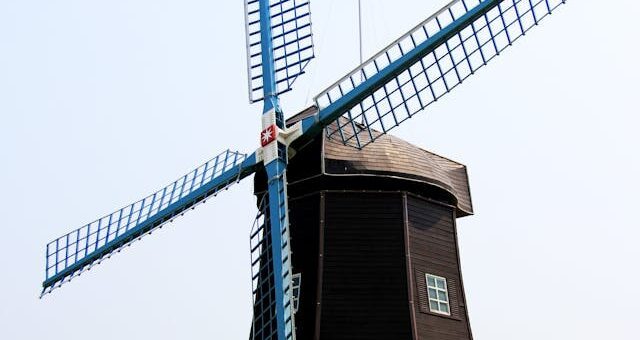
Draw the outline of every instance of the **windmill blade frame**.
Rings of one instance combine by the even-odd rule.
[[[261,222],[256,221],[250,235],[250,243],[252,278],[253,315],[251,329],[251,339],[295,339],[295,328],[292,263],[291,258],[290,236],[288,216],[288,199],[286,187],[286,177],[285,162],[271,162],[267,169],[268,183],[268,190],[262,194],[259,205]]]
[[[265,98],[264,90],[265,86],[263,79],[265,72],[263,52],[273,53],[273,70],[276,82],[275,90],[278,95],[290,91],[296,79],[305,72],[305,68],[309,63],[315,57],[310,6],[310,0],[269,0],[270,26],[272,33],[269,38],[263,35],[264,30],[260,12],[262,4],[261,0],[245,0],[245,22],[249,103],[259,102]],[[263,40],[269,40],[271,48],[268,52],[263,45]]]
[[[292,298],[292,276],[286,182],[286,172],[288,157],[287,150],[289,139],[278,97],[281,92],[279,86],[283,81],[281,76],[282,68],[277,65],[279,60],[284,60],[284,69],[288,75],[286,48],[286,34],[282,35],[284,19],[273,14],[272,7],[285,3],[295,4],[295,0],[250,0],[258,6],[254,11],[259,17],[260,39],[257,43],[260,47],[261,86],[263,103],[261,142],[261,147],[258,151],[266,172],[268,190],[266,203],[268,220],[264,227],[264,234],[268,236],[268,242],[271,246],[266,248],[269,255],[265,258],[266,264],[261,266],[257,276],[266,278],[266,284],[260,286],[265,289],[268,303],[262,303],[263,299],[255,302],[251,338],[255,340],[270,339],[286,340],[295,338],[295,326]],[[284,46],[285,58],[281,59],[277,54],[278,48]],[[247,35],[251,36],[251,28],[247,24]],[[294,17],[291,21],[297,24],[294,6]],[[278,25],[282,26],[280,32],[274,30]],[[297,33],[298,27],[294,25],[292,32]],[[278,36],[285,42],[278,45]],[[309,0],[301,0],[308,5]],[[275,24],[271,21],[276,18]],[[249,11],[247,17],[251,16]]]
[[[388,132],[427,107],[452,90],[525,34],[567,0],[454,0],[387,47],[315,97],[315,102],[319,110],[318,116],[305,119],[302,123],[306,140],[325,129],[328,136],[337,138],[347,145],[362,148]],[[335,122],[334,128],[328,127]]]
[[[255,154],[248,155],[233,151],[227,150],[163,188],[140,200],[66,234],[48,243],[46,249],[46,258],[45,279],[41,296],[49,293],[82,272],[141,237],[157,228],[205,200],[255,172],[258,162]]]

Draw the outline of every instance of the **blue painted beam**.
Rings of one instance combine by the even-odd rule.
[[[276,83],[275,66],[273,51],[273,44],[271,24],[270,0],[259,0],[260,20],[261,48],[263,87],[264,107],[263,112],[266,113],[273,109],[277,109],[278,107],[277,87]]]
[[[283,233],[288,227],[288,219],[286,187],[285,181],[286,177],[286,163],[282,160],[286,157],[280,157],[266,165],[266,169],[268,181],[268,198],[271,244],[274,282],[275,310],[277,326],[277,340],[285,340],[292,331],[291,329],[287,329],[288,321],[292,316],[286,312],[285,299],[285,269],[283,265],[283,259],[290,254],[284,254],[283,244],[288,244],[289,240],[283,240],[284,237],[288,237],[288,233]]]
[[[406,70],[451,38],[495,7],[503,0],[488,0],[480,4],[452,23],[385,68],[336,101],[324,108],[316,115],[302,119],[303,135],[299,138],[301,142],[295,141],[298,143],[303,143],[310,140],[319,133],[327,126],[360,102]]]
[[[52,287],[59,282],[81,270],[86,266],[91,264],[135,239],[141,236],[175,217],[211,195],[216,193],[227,185],[253,174],[261,163],[257,162],[257,158],[255,152],[242,162],[239,167],[235,167],[226,171],[183,198],[170,205],[145,221],[124,233],[118,236],[89,255],[51,277],[43,282],[43,289]]]
[[[274,141],[264,148],[276,148],[277,157],[272,160],[266,160],[264,165],[268,176],[268,192],[269,218],[271,231],[272,253],[274,283],[276,327],[276,335],[278,340],[286,340],[289,334],[293,332],[290,319],[294,316],[286,314],[284,271],[289,269],[283,266],[283,259],[288,258],[289,254],[283,254],[283,244],[288,244],[289,240],[283,240],[284,237],[288,237],[288,233],[284,233],[288,228],[286,185],[285,181],[286,175],[286,149],[280,150],[278,141]],[[278,98],[271,20],[270,0],[260,0],[260,15],[263,88],[264,105],[263,110],[263,129],[269,128],[265,124],[277,124],[280,128],[284,128],[284,121]],[[273,113],[274,117],[267,117]]]

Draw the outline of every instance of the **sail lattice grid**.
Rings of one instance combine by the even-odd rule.
[[[275,288],[270,228],[268,227],[267,210],[264,198],[260,205],[260,209],[253,226],[250,237],[250,243],[252,282],[253,315],[251,335],[251,340],[258,339],[266,339],[277,336],[277,326],[275,296]]]
[[[227,150],[169,185],[134,203],[118,210],[56,239],[49,243],[46,248],[46,277],[43,294],[47,293],[99,261],[158,227],[209,197],[239,180],[244,170],[241,166],[247,156],[241,153]]]
[[[340,139],[345,144],[360,148],[365,146],[436,101],[457,86],[522,36],[566,1],[562,0],[503,0],[490,10],[456,33],[452,35],[410,67],[396,75],[382,87],[368,94],[365,99],[353,106],[325,131],[328,136]],[[398,60],[443,32],[448,25],[461,18],[478,6],[490,0],[455,0],[333,85],[315,97],[316,105],[321,109],[333,104]]]
[[[281,94],[290,91],[297,77],[304,73],[305,68],[314,56],[314,48],[311,25],[310,0],[270,0],[271,26],[274,66],[277,94]],[[249,98],[252,103],[263,99],[263,90],[262,43],[260,15],[260,0],[245,0],[245,6],[248,76],[249,80]]]
[[[270,217],[267,199],[265,195],[259,205],[259,212],[254,222],[250,236],[251,269],[252,275],[252,287],[253,315],[251,331],[251,340],[260,340],[277,339],[276,290],[275,275],[270,222]],[[294,339],[294,330],[292,288],[292,277],[290,273],[290,258],[288,228],[282,231],[283,241],[282,247],[285,258],[281,259],[283,267],[283,290],[285,314],[285,339]]]

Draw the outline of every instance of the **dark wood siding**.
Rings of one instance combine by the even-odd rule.
[[[435,203],[408,194],[407,202],[410,256],[414,275],[414,291],[416,323],[420,339],[457,340],[472,339],[464,298],[459,262],[454,211],[453,207]],[[446,278],[451,310],[451,316],[438,315],[429,311],[425,273],[427,273]]]
[[[384,137],[362,150],[352,149],[320,136],[314,140],[291,145],[298,152],[290,161],[287,173],[290,215],[293,272],[302,274],[300,307],[296,315],[296,336],[302,340],[409,340],[472,340],[459,265],[455,218],[473,213],[466,168],[460,164],[418,148],[394,137]],[[429,312],[425,272],[447,278],[451,316],[443,316]],[[258,195],[266,190],[267,176],[261,168],[255,175],[255,191]]]
[[[299,198],[289,199],[292,258],[293,273],[301,273],[301,291],[298,311],[295,316],[296,326],[296,335],[298,339],[313,339],[315,328],[315,320],[317,295],[319,244],[320,206],[320,193],[315,193]]]
[[[294,183],[321,175],[322,169],[321,139],[314,139],[313,141],[301,147],[297,150],[289,150],[289,152],[295,152],[295,156],[291,158],[287,175],[289,184]]]
[[[373,193],[369,192],[351,193],[327,192],[325,198],[324,250],[320,332],[320,338],[330,340],[355,340],[359,339],[376,340],[398,340],[411,339],[411,325],[409,309],[404,247],[403,199],[401,193]]]

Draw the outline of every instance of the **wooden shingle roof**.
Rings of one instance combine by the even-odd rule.
[[[473,214],[473,209],[466,166],[418,147],[392,135],[382,135],[374,142],[361,149],[343,144],[339,137],[329,137],[325,135],[322,142],[321,174],[327,176],[370,176],[373,181],[377,177],[396,178],[436,187],[449,193],[454,199],[459,217]],[[318,110],[314,106],[287,120],[288,126]]]

